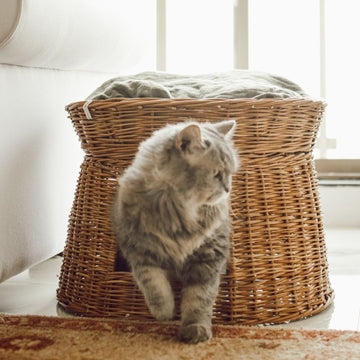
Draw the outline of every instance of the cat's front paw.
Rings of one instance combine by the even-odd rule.
[[[179,330],[179,332],[178,337],[180,341],[191,344],[197,344],[197,343],[205,341],[211,338],[212,335],[210,327],[200,324],[190,324],[192,325],[182,326]]]
[[[152,309],[151,312],[154,317],[159,321],[168,321],[172,320],[174,316],[173,311],[169,311],[168,309],[155,309],[157,310]]]
[[[168,321],[173,319],[174,315],[174,305],[173,301],[163,302],[165,303],[155,304],[149,304],[149,307],[150,311],[155,318],[159,321]]]

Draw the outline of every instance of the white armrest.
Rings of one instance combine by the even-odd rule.
[[[155,62],[155,25],[156,13],[155,1],[143,0],[35,0],[0,0],[0,63],[12,64],[24,66],[62,69],[67,70],[81,70],[107,72],[131,71],[135,69],[143,70],[153,67]]]

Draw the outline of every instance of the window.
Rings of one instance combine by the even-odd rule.
[[[360,10],[360,2],[355,0],[175,0],[158,0],[158,70],[179,73],[203,73],[215,71],[224,71],[234,68],[244,68],[267,71],[287,77],[302,86],[313,97],[326,99],[328,106],[318,142],[319,148],[316,153],[317,158],[360,159],[360,146],[359,137],[360,111],[357,106],[358,88],[360,81],[360,54],[357,36],[360,32],[360,23],[357,18]]]
[[[231,69],[233,66],[233,58],[232,54],[233,48],[233,26],[232,21],[233,11],[232,0],[182,0],[178,1],[170,0],[167,3],[167,23],[168,21],[166,46],[167,52],[167,71],[181,73],[201,73],[215,71],[223,69]]]
[[[356,0],[325,0],[325,16],[326,38],[325,48],[326,54],[326,98],[328,103],[327,116],[327,137],[336,139],[336,147],[329,149],[328,156],[338,158],[360,158],[360,143],[359,139],[360,131],[360,111],[359,107],[360,69],[360,56],[358,35],[360,34],[360,24],[359,20],[360,2]]]

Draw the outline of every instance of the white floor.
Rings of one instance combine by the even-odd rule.
[[[282,326],[291,327],[319,329],[360,330],[360,228],[352,229],[337,229],[326,229],[326,238],[328,250],[328,258],[330,266],[330,277],[336,296],[333,304],[321,313],[308,319],[296,321]],[[57,307],[56,293],[59,271],[62,259],[58,256],[44,262],[0,284],[0,313],[17,314],[63,315]]]

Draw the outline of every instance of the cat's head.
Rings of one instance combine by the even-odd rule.
[[[186,199],[199,205],[206,204],[214,204],[228,196],[231,190],[231,176],[237,170],[238,164],[237,155],[232,142],[232,135],[236,125],[235,121],[230,120],[217,123],[188,123],[175,126],[176,131],[171,137],[170,143],[165,150],[167,153],[165,165],[158,169],[158,174],[164,178],[180,194]]]

